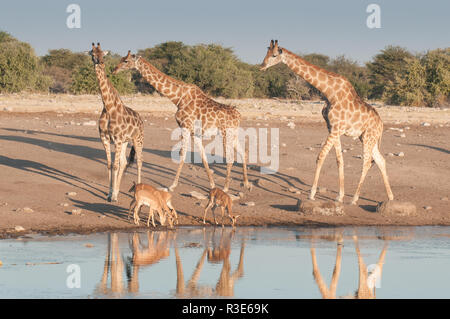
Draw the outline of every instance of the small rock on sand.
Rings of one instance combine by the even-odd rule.
[[[67,192],[66,195],[69,196],[75,196],[78,194],[75,192]]]
[[[15,226],[15,231],[19,232],[24,231],[25,231],[25,228],[19,225],[17,226]]]
[[[405,156],[404,152],[401,152],[394,154],[399,157],[404,157]]]
[[[232,201],[239,200],[240,198],[240,196],[238,195],[233,194],[229,194],[230,197]]]
[[[81,215],[81,209],[77,209],[79,208],[75,209],[72,209],[71,211],[71,215]]]
[[[344,208],[342,204],[337,202],[330,201],[312,200],[306,199],[308,200],[298,200],[297,205],[297,210],[303,214],[306,215],[332,216],[340,216],[344,215]]]
[[[424,209],[428,211],[433,209],[432,208],[431,206],[430,206],[425,206]]]
[[[288,191],[292,193],[298,193],[296,192],[300,193],[300,190],[296,188],[291,186],[291,187],[288,188]]]
[[[201,200],[207,199],[207,196],[204,195],[196,191],[192,191],[189,193],[191,197]]]
[[[255,202],[248,202],[244,203],[241,205],[246,206],[250,207],[251,206],[255,206]]]
[[[442,197],[441,200],[443,201],[447,201],[450,199],[447,197]]]
[[[35,211],[29,207],[24,207],[22,211],[26,213],[32,213]]]
[[[260,187],[264,187],[265,185],[265,181],[262,179],[260,178],[256,180],[255,183],[256,185]]]
[[[93,120],[89,121],[87,121],[82,123],[83,126],[96,126],[97,124],[97,122]]]
[[[421,125],[425,127],[427,127],[431,126],[431,124],[427,122],[422,122]]]
[[[416,215],[416,207],[413,203],[409,202],[403,202],[397,201],[393,200],[395,201],[389,201],[381,202],[377,207],[376,212],[381,214],[383,216],[390,216],[388,217],[397,216],[401,217],[408,216],[412,216]]]

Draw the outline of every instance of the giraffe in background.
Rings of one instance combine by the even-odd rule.
[[[341,135],[351,136],[355,139],[359,137],[363,144],[363,167],[361,177],[352,201],[353,206],[357,203],[362,185],[373,159],[381,171],[389,201],[394,199],[387,176],[385,160],[379,150],[383,129],[383,124],[380,117],[375,109],[360,98],[351,84],[346,78],[318,67],[304,60],[286,49],[278,47],[278,42],[272,40],[260,69],[264,70],[279,63],[284,63],[293,71],[319,90],[320,90],[327,100],[322,114],[327,124],[329,135],[318,156],[314,180],[309,198],[314,201],[320,173],[324,161],[331,148],[335,148],[339,174],[339,194],[336,201],[343,202],[344,194],[344,165],[340,139]]]
[[[202,141],[202,136],[210,129],[218,129],[221,134],[223,139],[224,153],[227,165],[227,171],[224,192],[228,191],[231,179],[230,175],[232,166],[234,161],[234,148],[243,160],[243,173],[244,185],[248,190],[250,187],[247,176],[246,155],[238,140],[238,129],[240,124],[241,116],[237,109],[231,106],[225,105],[215,101],[209,97],[195,85],[182,82],[164,74],[143,58],[141,56],[133,55],[129,50],[127,56],[123,57],[113,72],[115,74],[123,70],[130,69],[137,69],[146,81],[150,83],[156,90],[170,99],[178,108],[175,117],[179,127],[183,129],[182,142],[182,147],[180,153],[180,161],[175,178],[169,189],[173,191],[178,184],[179,177],[183,166],[190,137],[194,136],[194,141],[200,151],[203,163],[208,176],[211,188],[216,187],[210,171]],[[194,131],[195,121],[201,121],[201,135]]]
[[[124,105],[117,91],[107,77],[105,71],[104,56],[108,54],[108,51],[102,51],[99,42],[96,47],[92,42],[92,50],[88,52],[92,59],[99,84],[102,99],[104,107],[99,120],[99,131],[102,142],[106,152],[109,183],[109,188],[108,201],[117,201],[122,176],[127,166],[133,162],[135,155],[137,156],[138,183],[141,183],[142,154],[144,134],[144,127],[143,122],[139,114],[130,108]],[[128,165],[126,159],[126,149],[130,139],[134,143],[129,156]],[[111,168],[111,150],[110,145],[112,141],[115,145],[115,156],[113,165]]]

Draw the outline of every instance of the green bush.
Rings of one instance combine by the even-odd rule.
[[[19,41],[5,32],[0,32],[0,92],[5,92],[9,93],[18,92],[25,90],[32,91],[48,91],[48,88],[51,82],[50,78],[46,76],[42,73],[42,66],[39,62],[39,58],[35,54],[31,46],[27,43]]]
[[[425,74],[426,88],[429,94],[426,99],[426,104],[429,106],[448,106],[450,103],[450,47],[445,49],[438,49],[427,52],[422,59],[422,63],[425,70]]]
[[[88,61],[73,72],[70,92],[74,94],[99,94],[99,87],[98,82],[93,65],[91,61]],[[131,76],[129,71],[125,72],[121,72],[116,75],[112,75],[112,72],[120,60],[120,55],[115,54],[105,56],[105,71],[109,79],[120,95],[121,94],[131,94],[136,92],[136,88],[131,81]]]
[[[41,58],[41,61],[44,66],[43,74],[50,76],[54,81],[50,87],[50,91],[56,93],[66,93],[71,91],[73,72],[88,64],[90,60],[89,56],[83,53],[75,53],[67,49],[57,49],[55,50],[49,50],[49,53]]]
[[[221,96],[229,98],[234,98],[251,97],[253,94],[253,81],[252,72],[245,69],[229,48],[224,48],[219,45],[212,44],[208,45],[196,45],[183,50],[179,56],[174,58],[172,63],[168,65],[167,72],[169,75],[188,83],[194,83],[207,93],[216,96]]]
[[[407,59],[413,58],[413,55],[405,49],[397,46],[388,46],[378,54],[375,57],[373,61],[366,64],[368,69],[371,88],[369,98],[377,99],[384,98],[385,92],[385,86],[389,83],[394,82],[398,78],[404,76],[408,63]]]
[[[424,75],[425,73],[425,69],[421,63],[419,58],[408,58],[410,59],[405,59],[406,67],[404,71],[400,74],[396,74],[393,80],[389,80],[386,84],[383,96],[385,101],[390,104],[398,105],[423,106],[428,93],[426,89],[426,83]]]

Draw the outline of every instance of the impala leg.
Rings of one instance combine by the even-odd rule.
[[[213,205],[213,200],[210,199],[206,207],[205,207],[203,219],[203,224],[205,224],[205,219],[207,212],[207,210],[211,208]]]

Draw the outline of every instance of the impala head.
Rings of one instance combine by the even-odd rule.
[[[92,44],[92,48],[91,50],[87,52],[91,57],[94,64],[95,65],[103,65],[104,63],[103,58],[110,52],[108,51],[102,51],[100,45],[100,43],[97,43],[97,48],[93,42]]]
[[[260,68],[263,71],[270,67],[279,63],[282,61],[282,57],[283,51],[282,49],[278,47],[278,40],[271,40],[266,56],[263,61]]]
[[[136,68],[136,62],[139,57],[133,54],[132,56],[130,49],[125,57],[121,58],[120,62],[116,67],[113,72],[113,74],[116,74],[121,71],[131,69]]]

